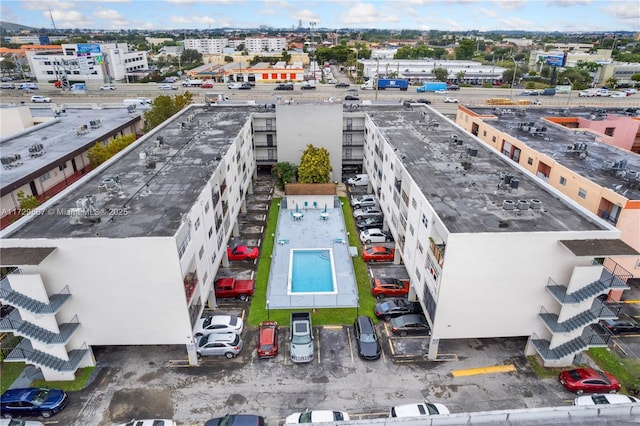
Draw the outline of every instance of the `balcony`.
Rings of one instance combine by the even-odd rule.
[[[189,272],[184,278],[184,286],[186,298],[187,302],[189,302],[194,294],[197,287],[198,281],[197,274],[194,272]]]
[[[75,331],[79,328],[80,324],[76,316],[68,323],[59,324],[59,333],[55,333],[29,322],[23,320],[19,314],[18,310],[14,310],[11,314],[4,318],[0,322],[0,332],[10,332],[23,337],[47,344],[66,344]]]
[[[270,126],[255,126],[254,124],[253,128],[254,132],[275,132],[276,130],[272,125]]]
[[[549,330],[554,333],[568,333],[579,329],[596,322],[601,319],[614,319],[618,317],[618,310],[612,308],[603,303],[599,300],[595,299],[590,309],[580,313],[569,319],[561,323],[558,322],[558,315],[553,313],[549,313],[546,309],[542,308],[538,316]]]
[[[430,243],[430,249],[437,262],[439,266],[442,266],[444,261],[444,256],[445,252],[446,244],[442,243],[438,244],[431,238],[429,239]]]
[[[353,126],[355,125],[347,125],[343,126],[343,132],[364,132],[365,126],[363,125]]]
[[[10,285],[7,276],[0,281],[0,302],[22,309],[35,314],[56,314],[60,309],[71,297],[67,286],[59,293],[49,296],[49,302],[45,303],[29,297],[19,292],[13,290]]]

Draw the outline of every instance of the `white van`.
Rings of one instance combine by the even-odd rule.
[[[593,394],[595,395],[580,396],[574,400],[574,405],[579,406],[605,405],[610,404],[636,404],[640,403],[640,399],[622,394]]]
[[[351,178],[347,179],[347,185],[354,186],[365,186],[369,184],[369,178],[367,174],[359,174]]]

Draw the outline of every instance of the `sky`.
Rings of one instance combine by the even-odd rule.
[[[161,30],[166,29],[203,29],[227,27],[240,28],[254,28],[264,25],[269,27],[291,29],[300,26],[309,28],[312,21],[316,28],[361,28],[459,31],[474,30],[484,31],[507,30],[580,32],[603,31],[640,31],[640,0],[409,0],[368,1],[346,0],[207,0],[117,0],[113,1],[93,0],[46,0],[1,0],[0,5],[0,21],[40,28],[53,28],[52,17],[57,28],[84,28],[114,30],[125,29]]]

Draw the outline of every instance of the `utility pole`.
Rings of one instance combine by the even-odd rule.
[[[516,61],[514,56],[512,56],[512,58],[514,61],[514,66],[515,64],[514,71],[511,87],[510,92],[510,98],[513,98],[513,90],[515,83],[517,71],[517,61]]]
[[[374,82],[375,88],[375,99],[377,102],[378,96],[378,88],[379,70],[379,58],[376,58],[377,62],[376,73],[376,78]]]

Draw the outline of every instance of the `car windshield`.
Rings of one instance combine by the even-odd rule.
[[[360,339],[361,342],[364,343],[373,343],[377,341],[376,336],[375,334],[361,334]]]
[[[575,381],[575,380],[579,380],[581,377],[578,371],[576,370],[571,370],[567,372],[567,373],[571,379]]]
[[[311,423],[312,421],[312,413],[311,411],[307,411],[303,413],[302,413],[299,418],[299,423]]]
[[[439,412],[435,405],[430,403],[426,403],[426,406],[430,415],[435,415],[439,414]]]
[[[36,405],[40,405],[44,403],[47,399],[49,395],[50,391],[49,389],[39,389],[35,394],[32,400],[32,402]]]
[[[230,318],[229,324],[233,326],[237,325],[238,321],[238,317],[231,317],[231,320]]]
[[[306,344],[311,342],[311,339],[309,335],[294,335],[292,338],[292,343],[297,344]]]
[[[203,328],[206,328],[210,326],[212,322],[213,318],[211,317],[209,317],[205,319],[203,323]]]

